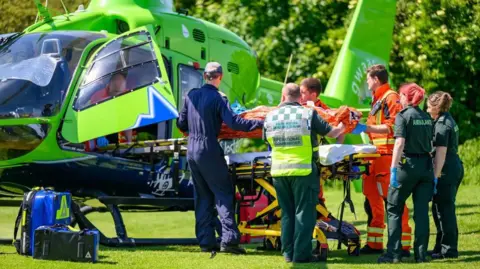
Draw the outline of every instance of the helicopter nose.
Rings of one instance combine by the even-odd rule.
[[[43,142],[47,135],[50,128],[48,124],[28,124],[24,125],[0,126],[0,162],[3,161],[16,159],[33,151]],[[9,164],[13,164],[10,161]]]

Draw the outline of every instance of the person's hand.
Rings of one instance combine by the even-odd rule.
[[[434,185],[433,194],[436,195],[437,193],[437,189],[438,179],[436,176],[434,179]]]
[[[392,167],[391,169],[390,180],[390,186],[394,188],[398,188],[399,186],[399,185],[397,181],[397,169],[396,167]]]
[[[359,134],[366,131],[367,127],[365,124],[358,123],[354,130],[350,133],[355,134]]]
[[[96,140],[97,147],[104,147],[108,146],[109,142],[105,137],[101,137]]]
[[[343,122],[340,122],[337,127],[338,128],[342,131],[340,132],[343,133],[345,132],[345,124],[344,126]]]

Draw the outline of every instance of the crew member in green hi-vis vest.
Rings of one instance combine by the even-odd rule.
[[[430,116],[418,107],[424,97],[425,91],[415,83],[409,83],[399,87],[400,101],[403,108],[396,116],[394,133],[395,141],[391,165],[390,183],[387,198],[388,232],[387,252],[378,259],[378,263],[397,263],[401,261],[402,255],[402,246],[401,242],[402,230],[402,215],[407,198],[412,195],[413,201],[415,228],[414,254],[416,262],[426,262],[429,236],[429,204],[435,191],[432,155],[433,122]]]
[[[319,257],[312,255],[312,235],[316,220],[316,212],[315,208],[318,201],[318,195],[320,187],[319,170],[316,163],[319,157],[313,154],[314,150],[319,144],[317,135],[335,138],[345,130],[343,124],[333,128],[321,118],[318,115],[314,109],[301,106],[299,102],[301,97],[299,86],[293,83],[287,83],[282,90],[282,101],[278,108],[268,113],[264,125],[264,137],[272,149],[271,173],[279,204],[282,211],[281,216],[281,231],[282,253],[285,258],[286,262],[315,262],[320,261]]]

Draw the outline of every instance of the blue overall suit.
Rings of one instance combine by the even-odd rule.
[[[235,220],[234,203],[234,186],[229,174],[223,151],[217,140],[223,121],[232,129],[242,131],[251,131],[264,126],[262,121],[242,119],[231,111],[227,98],[213,85],[207,84],[200,88],[192,89],[188,94],[176,125],[180,130],[189,134],[188,140],[187,161],[191,170],[194,186],[195,211],[196,223],[196,236],[202,249],[212,249],[216,248],[215,231],[215,217],[214,206],[216,206],[222,225],[222,234],[221,247],[235,246],[239,244],[240,234]]]

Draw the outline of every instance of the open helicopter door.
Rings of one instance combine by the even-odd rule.
[[[90,59],[87,58],[86,63],[81,63],[82,73],[75,87],[75,93],[70,102],[64,121],[61,134],[68,142],[79,143],[99,137],[156,123],[179,117],[159,47],[156,41],[153,26],[144,26],[125,33],[109,41],[92,53]]]

